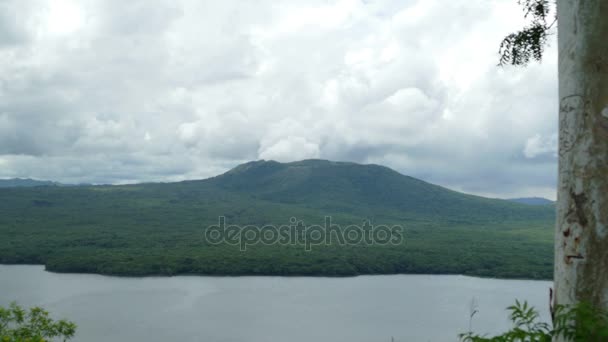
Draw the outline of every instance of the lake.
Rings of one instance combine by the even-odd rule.
[[[283,341],[288,342],[333,341],[363,342],[380,341],[457,341],[457,333],[468,331],[471,302],[475,300],[478,311],[472,320],[473,331],[492,333],[501,332],[510,327],[505,309],[517,299],[526,300],[541,311],[542,319],[548,320],[548,292],[552,282],[542,281],[486,279],[452,275],[406,275],[364,276],[344,278],[296,277],[216,277],[196,276],[125,278],[79,274],[58,274],[46,272],[42,266],[0,265],[0,306],[15,301],[24,306],[42,306],[52,312],[55,318],[67,318],[79,324],[75,341],[187,341],[252,342]]]

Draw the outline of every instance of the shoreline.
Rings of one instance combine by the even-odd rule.
[[[450,273],[363,273],[348,275],[311,274],[270,274],[264,273],[260,274],[250,273],[236,274],[218,273],[214,274],[210,273],[203,274],[199,273],[160,274],[146,274],[142,275],[132,274],[119,274],[72,271],[61,271],[51,270],[44,264],[22,263],[0,263],[0,266],[37,266],[42,267],[45,272],[57,274],[94,275],[106,277],[143,279],[144,278],[162,278],[185,277],[205,277],[228,278],[251,277],[271,277],[294,278],[326,278],[330,279],[353,278],[365,276],[392,276],[399,275],[422,276],[459,276],[476,278],[481,279],[504,280],[535,281],[553,281],[553,279],[541,278],[506,278],[487,276],[472,274]]]

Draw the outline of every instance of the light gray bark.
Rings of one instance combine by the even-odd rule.
[[[608,309],[608,0],[558,0],[559,96],[560,103],[559,116],[559,170],[555,257],[555,304],[568,305],[583,301]]]

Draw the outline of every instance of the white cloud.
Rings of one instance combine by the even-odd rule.
[[[52,34],[69,34],[79,29],[83,25],[85,20],[83,11],[78,6],[76,2],[68,0],[54,0],[50,2],[50,7],[46,17],[46,31]]]
[[[0,177],[31,177],[61,181],[100,182],[163,181],[211,176],[242,162],[261,158],[288,161],[306,158],[319,158],[382,163],[410,175],[466,191],[487,194],[526,193],[554,188],[556,163],[554,143],[557,126],[556,50],[552,44],[543,63],[525,68],[497,68],[497,47],[503,36],[522,25],[522,12],[512,0],[457,0],[448,2],[436,0],[239,1],[137,0],[124,2],[57,0],[40,1],[40,6],[31,6],[20,0],[7,0],[0,3],[0,172]]]
[[[557,156],[557,150],[558,146],[557,141],[558,141],[557,134],[553,134],[547,137],[543,137],[539,134],[537,134],[527,139],[523,152],[526,158],[534,158],[540,155],[544,155],[549,154],[553,156]]]
[[[259,155],[261,159],[274,160],[282,162],[290,162],[305,159],[318,158],[320,153],[318,145],[309,141],[302,137],[288,136],[265,148],[261,149]]]

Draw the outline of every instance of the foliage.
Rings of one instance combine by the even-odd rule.
[[[462,342],[550,342],[555,337],[559,336],[573,342],[606,341],[608,337],[608,316],[605,311],[594,307],[586,303],[580,303],[572,307],[558,306],[554,309],[553,327],[548,323],[538,321],[540,314],[532,307],[528,306],[527,302],[521,303],[516,300],[516,304],[507,308],[510,312],[510,319],[513,323],[513,328],[503,334],[492,337],[481,336],[470,332],[458,335]]]
[[[70,321],[64,320],[55,321],[49,317],[49,313],[41,308],[35,307],[25,310],[14,302],[7,308],[0,307],[0,341],[5,342],[36,342],[51,341],[57,339],[65,341],[73,337],[76,330],[76,325]]]
[[[571,308],[559,306],[556,309],[554,321],[555,327],[553,331],[553,335],[561,335],[574,342],[593,341],[604,341],[608,340],[608,313],[601,308],[596,307],[586,302],[582,302]]]
[[[507,64],[518,65],[525,65],[529,63],[531,59],[541,61],[546,43],[556,19],[549,25],[548,20],[551,6],[549,0],[518,0],[519,4],[523,6],[526,18],[531,18],[531,22],[528,26],[517,32],[507,35],[500,44],[499,52],[500,56],[499,65],[503,66]]]
[[[343,276],[363,274],[423,273],[462,274],[492,277],[548,279],[552,277],[553,250],[552,225],[554,206],[532,206],[462,194],[409,177],[380,166],[320,161],[306,161],[286,164],[267,162],[248,163],[224,175],[206,180],[175,183],[112,186],[0,188],[0,263],[29,264],[45,264],[48,270],[60,272],[80,272],[130,276],[192,274],[237,275],[310,275]],[[332,216],[334,223],[344,226],[370,220],[375,224],[396,224],[404,226],[402,245],[317,246],[307,253],[302,245],[255,245],[243,252],[235,245],[209,245],[202,239],[205,227],[217,224],[218,216],[225,216],[228,223],[242,225],[288,224],[292,216],[308,224],[322,224],[326,215]]]

